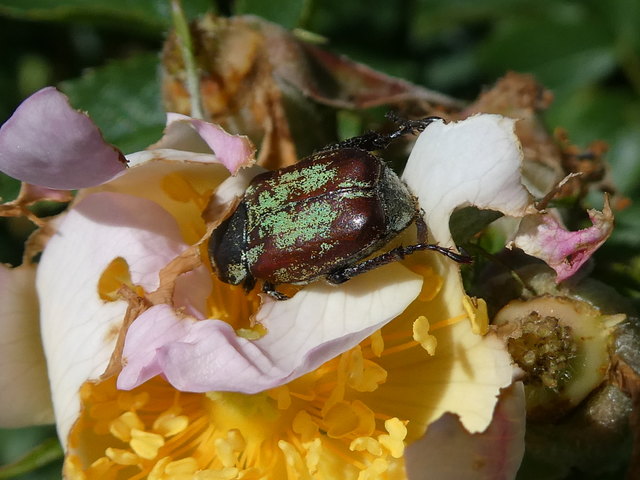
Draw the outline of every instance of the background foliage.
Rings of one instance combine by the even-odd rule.
[[[597,275],[637,301],[640,296],[640,37],[640,0],[482,0],[370,0],[366,2],[294,0],[242,0],[232,1],[182,0],[190,18],[209,9],[224,15],[254,13],[290,28],[301,28],[326,39],[326,47],[384,71],[468,101],[509,70],[532,73],[555,94],[555,101],[545,117],[550,128],[565,127],[574,143],[583,146],[596,139],[607,140],[614,183],[632,201],[626,209],[616,212],[617,226],[614,235],[597,255]],[[169,0],[0,0],[0,89],[0,122],[4,121],[26,96],[45,85],[57,85],[71,97],[73,106],[87,110],[109,140],[126,152],[139,150],[159,138],[165,118],[159,100],[158,53],[170,24]],[[0,464],[11,462],[30,448],[56,435],[52,427],[0,431]],[[19,264],[22,239],[31,227],[25,221],[0,219],[0,261]],[[59,461],[19,477],[36,479],[59,478]],[[0,176],[0,196],[7,201],[16,195],[18,183]],[[53,457],[60,455],[55,443],[49,450]],[[594,207],[600,207],[600,199],[594,199]],[[0,470],[0,479],[10,472]]]

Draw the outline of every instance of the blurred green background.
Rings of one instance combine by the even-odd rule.
[[[594,0],[572,1],[548,0],[369,0],[363,3],[340,0],[244,0],[230,1],[182,0],[190,19],[210,9],[224,15],[253,13],[291,28],[302,28],[328,39],[325,47],[391,74],[468,101],[510,70],[531,73],[555,94],[555,101],[544,117],[549,127],[564,126],[574,143],[583,146],[599,138],[611,145],[607,156],[617,188],[632,201],[630,207],[616,213],[617,225],[614,235],[597,254],[597,275],[637,301],[640,292],[640,0]],[[167,0],[0,0],[0,123],[7,119],[23,98],[45,85],[58,85],[71,97],[73,105],[88,111],[108,139],[126,152],[142,149],[159,137],[165,118],[159,101],[158,53],[170,25],[170,8]],[[56,433],[52,427],[14,430],[0,430],[0,465],[7,464]],[[31,227],[26,221],[0,219],[0,262],[20,263],[21,242]],[[16,478],[32,479],[59,478],[59,461]],[[5,201],[16,197],[18,183],[1,175],[0,195]],[[0,470],[0,479],[9,473]]]

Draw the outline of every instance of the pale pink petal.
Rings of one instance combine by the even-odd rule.
[[[455,415],[446,414],[439,420],[431,424],[424,436],[406,449],[406,467],[409,480],[419,480],[430,478],[441,480],[510,480],[515,478],[524,453],[525,413],[525,401],[523,385],[518,382],[502,393],[496,407],[491,424],[483,433],[470,434],[464,428]]]
[[[126,168],[124,156],[117,148],[105,142],[99,130],[87,115],[72,108],[69,103],[67,97],[52,87],[46,87],[26,99],[0,129],[0,170],[12,177],[36,185],[57,189],[76,189],[98,185],[116,176]]]
[[[321,364],[352,347],[398,315],[414,300],[421,290],[422,278],[398,264],[392,264],[355,278],[338,288],[318,283],[306,287],[288,301],[277,301],[267,298],[256,319],[267,328],[267,334],[254,342],[237,336],[228,323],[217,320],[194,321],[181,318],[167,306],[154,307],[136,319],[129,329],[124,350],[125,365],[118,379],[118,388],[131,389],[155,374],[162,373],[178,390],[198,392],[213,391],[236,391],[246,393],[254,393],[281,385],[316,368]],[[150,343],[151,331],[162,331]],[[172,325],[170,317],[182,325],[178,327]]]
[[[114,193],[97,193],[88,195],[71,209],[57,226],[56,234],[51,238],[42,256],[37,273],[37,289],[40,299],[42,332],[60,438],[65,439],[70,426],[77,417],[79,405],[79,389],[82,383],[90,379],[97,379],[104,371],[109,361],[127,306],[124,300],[108,302],[99,297],[98,281],[107,266],[117,257],[123,257],[129,266],[132,281],[149,291],[155,290],[159,284],[158,271],[187,248],[174,218],[152,201],[127,195]]]
[[[607,201],[602,212],[595,210],[587,210],[593,226],[577,231],[569,231],[551,214],[529,215],[523,219],[512,245],[520,248],[528,254],[543,260],[557,272],[556,282],[560,282],[572,276],[593,254],[606,240],[613,232],[614,220],[611,210]]]
[[[24,201],[28,203],[43,200],[47,200],[59,202],[70,202],[72,193],[66,190],[51,189],[46,187],[43,187],[26,183],[23,183],[21,187],[20,196]]]
[[[43,347],[41,343],[38,308],[38,301],[35,289],[35,265],[30,265],[11,268],[0,264],[0,367],[0,427],[11,428],[39,424],[53,423],[54,419]]]
[[[214,163],[222,163],[232,174],[236,174],[240,168],[253,164],[255,160],[255,148],[247,136],[231,135],[219,126],[205,121],[170,112],[167,116],[167,125],[163,138],[149,148],[152,150],[165,149],[206,154],[213,152],[215,156],[206,157],[200,156],[199,161]]]

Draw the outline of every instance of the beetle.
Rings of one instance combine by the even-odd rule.
[[[340,284],[353,277],[421,250],[434,250],[458,262],[467,263],[469,258],[437,245],[427,243],[427,227],[417,200],[404,183],[373,151],[387,148],[392,140],[406,134],[421,131],[439,117],[430,117],[420,120],[404,120],[396,131],[389,134],[370,132],[325,148],[291,166],[257,175],[250,183],[237,207],[212,233],[208,246],[210,261],[221,281],[235,285],[242,284],[247,292],[253,289],[257,280],[262,280],[264,292],[280,301],[289,298],[274,288],[279,284],[305,284],[323,277],[331,284]],[[414,222],[417,228],[418,243],[399,247],[367,259]]]

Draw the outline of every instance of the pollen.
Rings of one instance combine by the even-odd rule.
[[[429,333],[430,324],[425,316],[419,316],[413,324],[413,337],[415,341],[419,342],[426,352],[431,356],[435,355],[437,343],[437,338]]]
[[[480,335],[484,335],[488,332],[489,326],[489,321],[486,301],[481,298],[475,298],[467,296],[463,296],[463,305],[471,323],[473,332]]]

